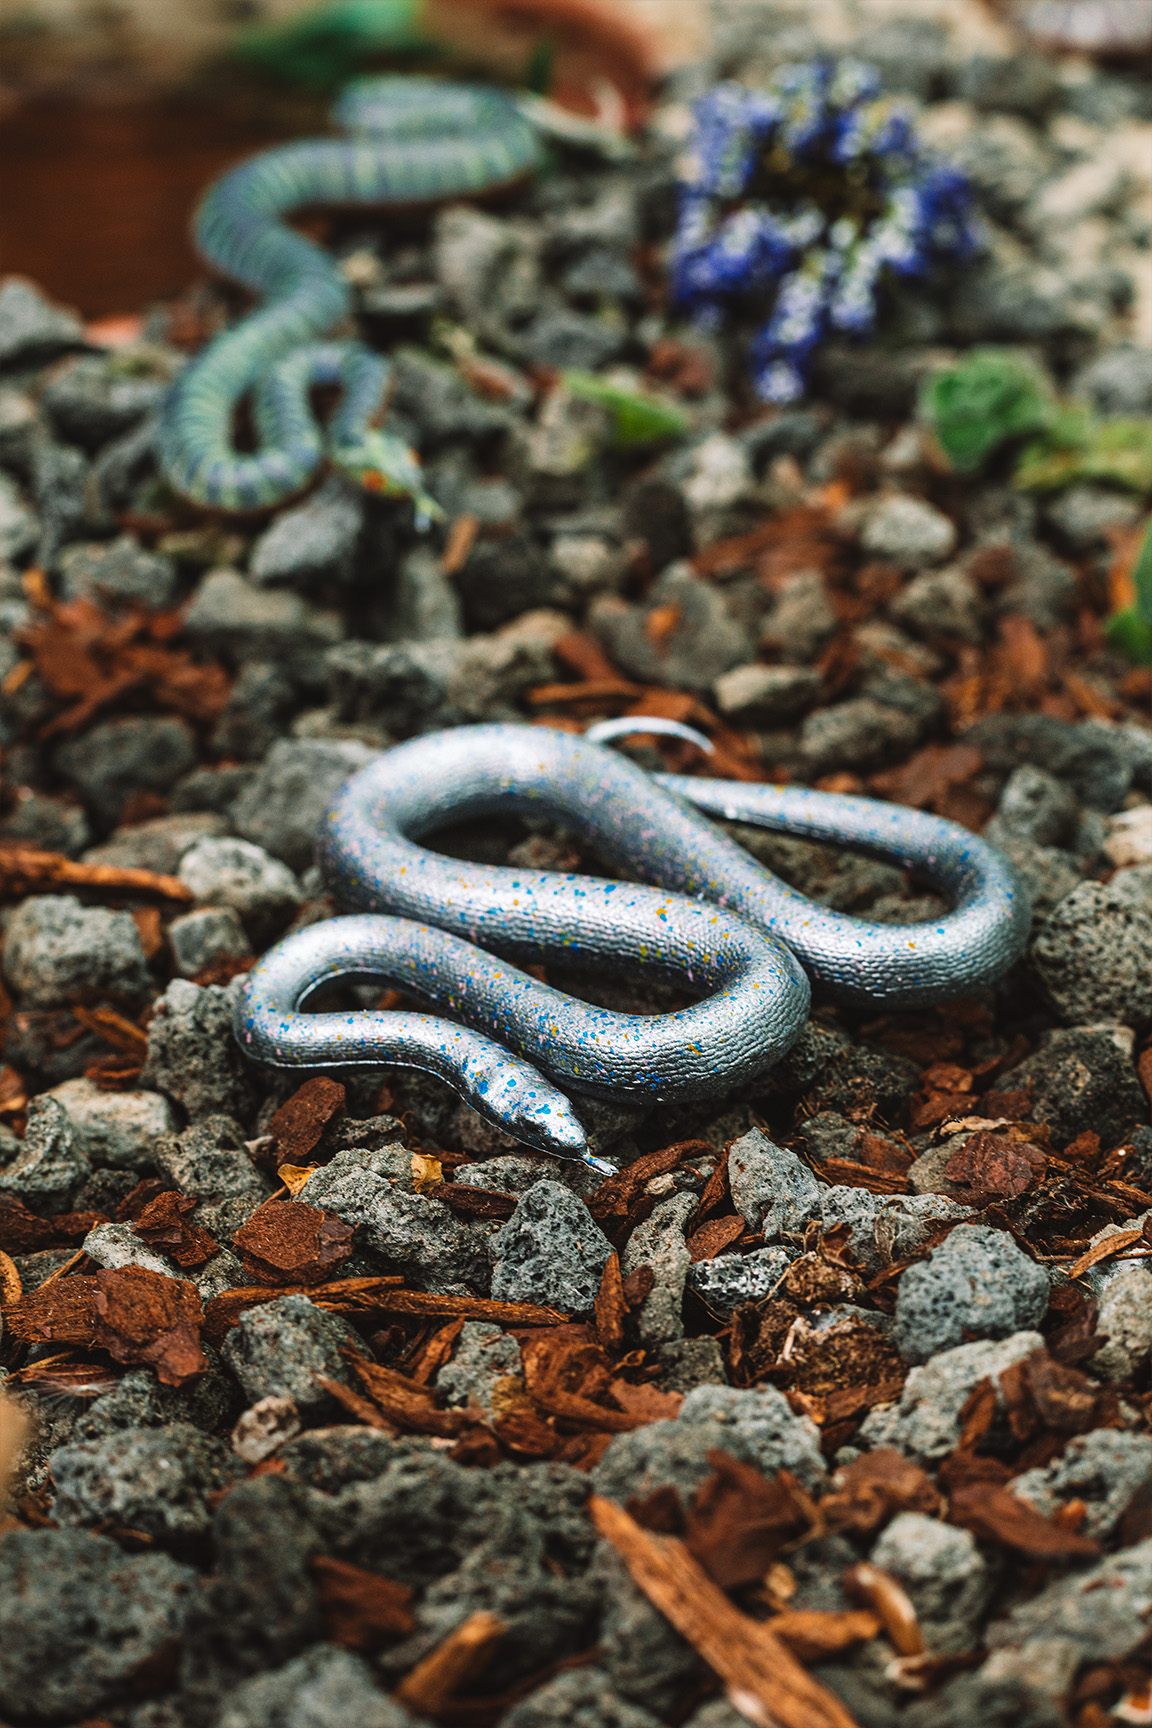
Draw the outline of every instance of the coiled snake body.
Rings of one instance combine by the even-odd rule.
[[[215,339],[181,374],[164,407],[158,446],[162,470],[174,489],[203,505],[230,511],[265,509],[279,503],[310,484],[325,457],[373,490],[411,495],[425,511],[435,508],[422,492],[418,461],[398,438],[374,429],[389,379],[388,362],[357,342],[320,342],[352,310],[351,292],[333,258],[284,222],[285,213],[306,206],[402,205],[473,195],[514,180],[537,165],[538,135],[514,101],[497,90],[407,77],[359,80],[344,91],[334,113],[348,138],[304,141],[260,153],[220,179],[206,194],[195,217],[194,234],[202,254],[220,271],[261,295],[265,304]],[[232,427],[237,406],[250,391],[259,448],[251,455],[236,451]],[[316,384],[339,384],[343,395],[325,433],[314,419],[307,392]]]
[[[406,1064],[437,1073],[506,1132],[559,1156],[588,1157],[585,1132],[563,1090],[618,1100],[687,1100],[717,1095],[760,1074],[785,1054],[805,1024],[811,980],[837,1000],[878,1009],[915,1009],[994,982],[1018,955],[1027,937],[1030,910],[1006,859],[960,826],[917,811],[861,798],[789,788],[647,773],[597,743],[534,727],[496,724],[452,729],[399,745],[349,779],[322,824],[318,853],[329,888],[354,914],[310,926],[279,943],[254,968],[236,1008],[235,1035],[255,1059],[289,1068]],[[771,875],[700,812],[887,856],[933,881],[954,903],[939,921],[905,925],[871,923],[815,904]],[[644,877],[645,883],[460,863],[421,846],[421,838],[450,821],[508,811],[560,821],[589,840],[607,862]],[[672,981],[702,998],[674,1013],[635,1016],[592,1006],[532,978],[515,963],[559,964]],[[307,998],[331,980],[350,977],[383,978],[440,1012],[303,1013]]]

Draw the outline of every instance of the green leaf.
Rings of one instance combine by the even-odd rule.
[[[1136,609],[1143,622],[1152,629],[1152,517],[1150,517],[1133,572],[1133,577],[1136,593]]]
[[[1041,369],[1028,357],[1011,348],[975,348],[960,364],[934,375],[926,384],[921,401],[922,411],[954,469],[962,473],[975,472],[1004,443],[1047,428],[1056,412],[1049,383]]]
[[[1152,625],[1145,621],[1135,607],[1129,607],[1115,613],[1105,623],[1104,632],[1109,641],[1119,648],[1135,662],[1142,665],[1152,664]]]
[[[1066,410],[1061,412],[1050,433],[1024,449],[1013,482],[1024,490],[1055,491],[1076,482],[1089,481],[1118,486],[1144,495],[1152,491],[1152,419],[1111,419],[1095,423],[1084,411]]]
[[[612,441],[617,448],[627,449],[680,438],[689,431],[691,422],[685,413],[659,398],[613,385],[589,372],[570,370],[562,374],[562,381],[572,395],[595,403],[607,410],[612,420]]]

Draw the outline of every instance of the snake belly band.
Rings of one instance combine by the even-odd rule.
[[[243,1049],[260,1061],[286,1067],[417,1065],[447,1079],[468,1102],[516,1137],[563,1156],[586,1156],[585,1132],[562,1088],[618,1101],[688,1100],[716,1096],[762,1073],[785,1054],[803,1027],[809,1004],[809,978],[834,999],[878,1010],[924,1006],[978,989],[999,978],[1025,945],[1029,924],[1028,904],[1006,859],[960,826],[901,806],[813,791],[648,773],[600,745],[547,729],[500,724],[456,728],[410,741],[385,753],[345,783],[322,825],[317,846],[323,875],[337,901],[355,914],[310,926],[279,943],[254,967],[236,1008],[235,1028]],[[822,907],[775,878],[701,812],[875,853],[914,869],[950,895],[954,909],[937,920],[907,926],[873,923]],[[421,838],[447,823],[507,812],[561,822],[588,840],[607,862],[657,885],[463,863],[420,845]],[[528,976],[516,962],[642,975],[685,986],[702,999],[668,1014],[623,1014],[586,1004]],[[438,1010],[430,1015],[389,1012],[301,1013],[302,1005],[325,983],[350,976],[384,979]]]
[[[207,192],[194,219],[195,242],[210,265],[261,296],[265,304],[214,339],[179,375],[162,412],[158,445],[161,468],[175,490],[203,505],[231,511],[265,509],[306,488],[331,450],[359,443],[381,410],[390,369],[384,360],[357,342],[319,343],[352,309],[352,293],[332,256],[286,224],[285,213],[307,206],[365,206],[408,205],[473,195],[513,181],[537,165],[538,135],[509,98],[497,90],[407,77],[358,80],[343,93],[333,115],[350,137],[304,141],[265,151],[223,176]],[[237,453],[232,435],[236,407],[250,391],[260,448],[253,454]],[[340,383],[345,395],[324,436],[307,399],[310,386]]]

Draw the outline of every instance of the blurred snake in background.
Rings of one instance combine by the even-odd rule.
[[[289,935],[256,963],[237,1002],[234,1025],[242,1049],[259,1061],[292,1069],[408,1065],[436,1074],[507,1133],[554,1155],[595,1161],[567,1091],[627,1103],[702,1099],[723,1094],[763,1073],[784,1056],[805,1026],[812,983],[834,1000],[876,1011],[920,1008],[976,991],[998,979],[1023,950],[1031,920],[1028,903],[1006,859],[966,829],[930,814],[857,796],[666,774],[651,775],[599,742],[624,731],[684,731],[665,721],[608,722],[584,738],[512,723],[461,727],[415,739],[386,752],[346,782],[322,825],[317,851],[329,890],[348,913]],[[710,815],[868,852],[912,869],[948,896],[953,909],[937,920],[904,925],[871,922],[823,907],[777,879],[710,821]],[[421,845],[425,836],[451,822],[498,814],[557,821],[587,840],[602,859],[642,882],[461,863]],[[533,963],[670,982],[700,999],[669,1014],[625,1014],[590,1005],[520,970]],[[303,1012],[309,998],[329,983],[355,978],[385,980],[435,1011]]]

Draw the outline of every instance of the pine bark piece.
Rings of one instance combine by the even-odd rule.
[[[474,1420],[465,1410],[439,1410],[428,1388],[391,1369],[346,1352],[350,1364],[370,1399],[387,1421],[403,1430],[445,1438],[456,1438],[464,1428],[474,1425]]]
[[[635,1583],[724,1682],[730,1704],[759,1728],[858,1728],[853,1717],[835,1695],[812,1678],[770,1627],[742,1615],[695,1561],[678,1538],[648,1533],[616,1503],[595,1495],[589,1500],[589,1513],[599,1533],[617,1549]]]
[[[266,1131],[276,1139],[279,1161],[297,1165],[305,1163],[308,1155],[319,1142],[330,1123],[344,1115],[346,1108],[345,1086],[329,1077],[321,1075],[306,1081],[275,1112],[268,1124]]]
[[[624,1294],[619,1255],[614,1249],[605,1264],[600,1287],[595,1301],[594,1314],[598,1340],[605,1351],[614,1352],[620,1349],[624,1336],[624,1322],[628,1309]]]
[[[861,1642],[871,1641],[881,1631],[881,1621],[877,1615],[865,1608],[841,1611],[787,1610],[775,1616],[767,1625],[772,1633],[784,1642],[796,1657],[805,1664],[823,1662]]]
[[[191,890],[175,876],[138,868],[79,863],[62,855],[34,848],[3,846],[0,850],[0,898],[20,898],[29,895],[71,891],[78,888],[110,894],[137,894],[157,897],[181,904],[190,904],[194,897]]]
[[[433,1717],[441,1713],[463,1686],[480,1674],[487,1665],[507,1630],[505,1623],[492,1613],[479,1611],[469,1616],[444,1639],[441,1644],[411,1670],[394,1693],[395,1699],[415,1714]]]
[[[343,1648],[359,1652],[370,1652],[387,1640],[405,1637],[414,1630],[415,1623],[411,1608],[412,1590],[389,1578],[333,1557],[321,1556],[313,1560],[311,1569],[316,1582],[329,1640]]]
[[[234,1240],[246,1272],[255,1279],[274,1285],[301,1284],[308,1286],[329,1282],[333,1271],[352,1255],[354,1229],[332,1213],[299,1201],[269,1200],[260,1206],[237,1233]]]

